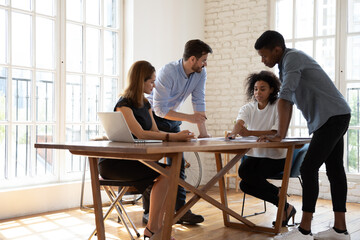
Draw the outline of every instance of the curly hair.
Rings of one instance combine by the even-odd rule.
[[[256,82],[259,81],[264,81],[268,83],[271,89],[272,88],[273,88],[273,92],[269,95],[269,100],[270,104],[272,104],[277,100],[280,87],[281,84],[277,76],[273,73],[269,71],[262,71],[258,73],[253,73],[248,76],[246,80],[246,91],[247,99],[249,100],[253,99],[254,95],[254,87]]]

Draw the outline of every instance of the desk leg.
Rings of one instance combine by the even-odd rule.
[[[282,219],[283,219],[285,203],[286,202],[286,198],[288,187],[290,174],[292,161],[294,149],[294,145],[289,147],[288,146],[287,152],[282,181],[279,199],[277,215],[276,221],[274,229],[276,234],[277,233],[281,232],[280,231]]]
[[[225,187],[224,175],[219,180],[219,187],[221,202],[225,207],[228,207],[227,198]],[[222,162],[221,155],[220,153],[216,153],[215,155],[217,170],[217,172],[220,172],[222,170],[223,166]],[[229,215],[225,212],[223,210],[223,215],[224,225],[227,226],[230,220]]]
[[[171,237],[172,228],[175,209],[175,205],[176,201],[178,185],[179,180],[181,163],[182,159],[182,153],[177,153],[170,157],[172,157],[172,164],[170,168],[169,185],[169,187],[166,198],[165,213],[164,223],[163,226],[161,239],[164,240],[169,240]]]
[[[91,180],[93,199],[95,216],[95,220],[97,233],[97,239],[105,240],[105,233],[103,217],[102,206],[100,191],[99,177],[98,166],[97,167],[98,160],[97,158],[89,157],[89,163],[91,176]]]

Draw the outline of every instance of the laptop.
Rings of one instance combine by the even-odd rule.
[[[134,138],[132,134],[122,113],[118,111],[119,112],[99,112],[97,113],[100,119],[100,121],[104,129],[109,140],[116,142],[140,143],[160,143],[163,141],[161,140],[137,139]]]

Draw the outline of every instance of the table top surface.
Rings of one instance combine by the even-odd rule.
[[[151,143],[129,143],[105,141],[90,141],[78,142],[56,143],[36,143],[34,148],[41,148],[60,149],[74,151],[96,151],[109,153],[113,152],[149,154],[166,153],[191,152],[203,152],[226,151],[241,149],[260,148],[286,148],[291,146],[300,147],[305,144],[310,142],[311,138],[288,138],[284,139],[280,142],[256,142],[256,139],[243,139],[239,138],[235,140],[226,141],[214,139],[210,140],[201,140],[186,142],[173,142]]]

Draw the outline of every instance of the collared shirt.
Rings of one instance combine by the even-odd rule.
[[[279,98],[287,100],[296,105],[303,115],[306,120],[310,134],[320,128],[330,117],[338,115],[349,114],[351,110],[345,99],[335,86],[329,77],[315,60],[301,51],[287,48],[284,53],[278,65],[280,80],[282,84],[279,95]]]
[[[158,117],[165,117],[170,110],[177,111],[179,110],[181,106],[190,94],[192,95],[192,102],[194,111],[205,112],[205,93],[206,71],[204,67],[200,73],[194,72],[188,78],[183,67],[183,60],[182,59],[169,63],[160,69],[157,73],[157,77],[155,83],[155,89],[147,97],[152,106],[153,110]]]

